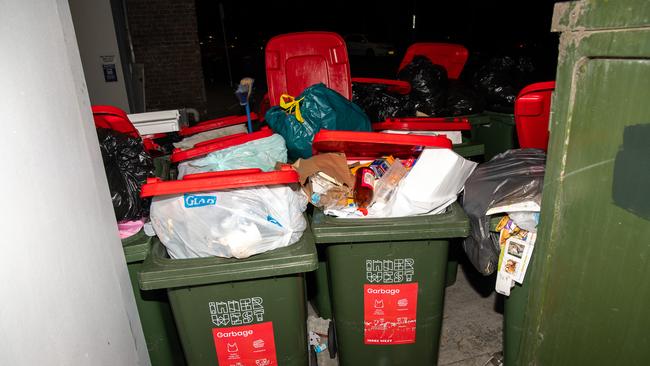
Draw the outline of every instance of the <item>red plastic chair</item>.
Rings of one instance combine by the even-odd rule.
[[[549,135],[548,129],[552,94],[555,88],[555,82],[551,81],[532,84],[524,88],[519,94],[515,102],[515,106],[514,110],[516,127],[520,148],[535,148],[547,150]]]

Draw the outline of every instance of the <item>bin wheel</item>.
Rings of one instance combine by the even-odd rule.
[[[330,358],[332,359],[336,358],[337,352],[337,342],[335,326],[334,320],[332,319],[329,324],[328,331],[328,350]]]

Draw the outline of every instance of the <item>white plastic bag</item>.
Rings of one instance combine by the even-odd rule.
[[[287,186],[255,187],[181,195],[153,197],[150,216],[155,232],[166,247],[171,258],[177,259],[215,256],[224,257],[246,258],[252,255],[291,245],[299,240],[307,226],[303,213],[307,204],[305,196]]]
[[[271,136],[209,153],[204,157],[190,160],[183,162],[178,165],[178,180],[182,179],[185,175],[206,172],[211,172],[249,168],[258,168],[264,171],[271,171],[275,169],[276,163],[287,163],[287,151],[285,141],[283,137],[277,134]]]
[[[462,191],[465,182],[478,164],[465,159],[450,149],[427,148],[421,154],[417,162],[408,174],[400,183],[388,202],[375,202],[368,210],[368,216],[361,216],[355,208],[339,210],[326,210],[325,213],[344,218],[374,218],[397,217],[444,213],[447,207],[457,200],[457,195]]]

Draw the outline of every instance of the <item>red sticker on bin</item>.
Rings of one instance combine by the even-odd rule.
[[[252,325],[222,328],[213,328],[213,335],[217,356],[219,366],[278,366],[277,361],[272,322],[266,322]]]
[[[364,284],[364,343],[370,345],[410,344],[416,342],[416,327],[418,283],[408,283],[406,284],[394,284],[386,285]]]

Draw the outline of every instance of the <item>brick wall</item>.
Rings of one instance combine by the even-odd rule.
[[[206,111],[206,99],[198,35],[195,0],[126,0],[129,28],[133,45],[136,63],[144,64],[146,103],[147,111],[171,109],[186,107],[196,108],[203,115]]]

